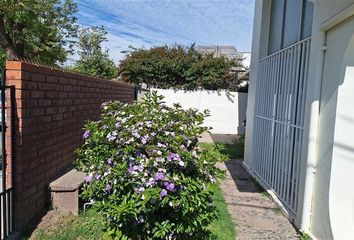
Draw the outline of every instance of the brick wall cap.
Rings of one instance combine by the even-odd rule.
[[[57,192],[58,191],[74,191],[78,189],[83,185],[86,174],[75,169],[72,169],[72,170],[66,173],[54,181],[50,183],[49,188],[50,186],[51,191]]]
[[[81,80],[99,83],[103,83],[113,85],[123,85],[127,86],[134,87],[135,85],[131,83],[125,82],[121,80],[117,79],[113,79],[101,78],[87,75],[72,71],[53,66],[53,67],[28,62],[24,61],[6,61],[6,69],[9,70],[18,70],[34,72],[39,73],[43,73],[48,75],[52,75],[56,77],[63,77],[72,78],[76,80]]]

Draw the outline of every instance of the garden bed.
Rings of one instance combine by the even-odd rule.
[[[217,163],[224,162],[230,158],[241,157],[236,146],[239,142],[229,145],[218,144],[212,145],[198,144],[198,137],[210,129],[203,126],[204,119],[209,115],[207,111],[201,113],[194,109],[184,110],[178,105],[171,107],[165,105],[161,97],[152,92],[142,101],[129,105],[118,102],[109,102],[102,105],[102,113],[99,121],[88,121],[84,129],[84,143],[76,152],[77,159],[75,163],[77,169],[86,173],[85,181],[81,195],[83,202],[89,203],[91,209],[77,217],[59,214],[53,224],[43,222],[44,226],[48,225],[56,227],[41,228],[33,235],[35,239],[135,239],[139,240],[146,239],[235,239],[234,225],[229,214],[218,183],[224,175],[224,171],[217,167]]]
[[[46,215],[29,238],[29,240],[89,240],[104,239],[104,231],[97,222],[99,221],[103,221],[103,218],[96,212],[89,210],[85,213],[81,213],[78,217],[71,214],[63,214],[54,210],[50,210]],[[236,236],[236,231],[235,226],[228,211],[222,192],[219,186],[216,189],[213,199],[219,213],[219,218],[211,223],[207,228],[211,231],[211,236],[206,240],[234,240]]]

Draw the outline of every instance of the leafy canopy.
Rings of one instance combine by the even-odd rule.
[[[0,56],[3,61],[5,52],[9,58],[28,58],[36,61],[55,64],[64,62],[67,58],[68,54],[72,52],[73,45],[77,30],[76,19],[74,15],[77,11],[77,6],[73,0],[0,0]]]
[[[116,67],[113,61],[109,57],[108,53],[108,49],[102,49],[102,43],[107,41],[107,33],[103,26],[88,28],[79,30],[79,38],[78,45],[79,49],[78,53],[81,58],[74,64],[73,69],[78,72],[98,77],[109,78],[109,79],[113,78],[117,75],[116,71]]]
[[[155,87],[164,88],[180,88],[188,90],[193,90],[199,87],[210,90],[227,89],[233,89],[236,78],[236,74],[229,70],[240,65],[240,59],[230,60],[224,57],[214,57],[210,54],[204,54],[196,51],[193,45],[189,47],[184,47],[180,45],[164,46],[154,47],[150,49],[133,49],[133,51],[127,52],[126,58],[120,63],[118,71],[123,80],[137,84],[142,83],[146,83]]]

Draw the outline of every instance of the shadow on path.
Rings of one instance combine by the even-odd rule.
[[[299,239],[297,231],[284,215],[282,213],[277,204],[269,197],[267,192],[261,187],[255,181],[242,166],[242,160],[231,160],[219,166],[221,169],[226,170],[226,177],[221,183],[221,187],[230,213],[237,226],[237,239],[242,240],[277,239],[281,240],[288,239]]]

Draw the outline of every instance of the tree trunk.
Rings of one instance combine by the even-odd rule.
[[[19,57],[17,52],[14,46],[12,41],[7,35],[5,31],[4,16],[1,12],[0,15],[0,47],[2,47],[5,51],[7,55],[10,60],[17,59]]]

